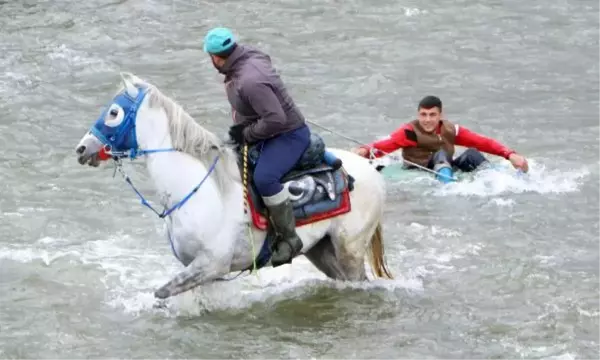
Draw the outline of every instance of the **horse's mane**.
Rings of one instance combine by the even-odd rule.
[[[166,113],[169,123],[170,134],[173,147],[196,158],[204,163],[208,167],[212,164],[216,155],[219,154],[220,158],[215,167],[214,171],[219,189],[225,194],[230,186],[235,180],[239,180],[239,171],[236,165],[235,154],[231,148],[225,145],[217,135],[207,130],[198,123],[178,104],[173,100],[164,94],[155,86],[130,73],[122,73],[123,77],[135,85],[145,86],[148,90],[147,94],[149,106],[162,108]],[[228,168],[232,163],[234,167]],[[124,89],[123,85],[119,91]]]

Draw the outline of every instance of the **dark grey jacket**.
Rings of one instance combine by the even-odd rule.
[[[225,75],[225,83],[228,99],[232,107],[234,124],[248,124],[244,130],[244,138],[250,143],[270,138],[284,132],[296,129],[305,124],[304,117],[291,98],[278,74],[273,67],[269,56],[261,51],[246,45],[239,45],[227,59],[221,70]]]

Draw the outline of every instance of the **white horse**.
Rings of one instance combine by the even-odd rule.
[[[186,268],[153,293],[162,299],[187,291],[204,283],[216,280],[231,272],[255,269],[269,265],[268,233],[258,220],[257,204],[252,205],[252,211],[247,211],[237,153],[218,137],[198,124],[176,103],[151,84],[129,73],[121,73],[123,85],[91,129],[76,146],[76,153],[80,164],[98,166],[101,151],[109,152],[117,161],[121,157],[143,157],[163,205],[170,212],[159,215],[167,221],[168,235],[174,254]],[[321,220],[305,220],[304,224],[297,222],[297,232],[303,243],[302,253],[321,271],[330,278],[351,281],[367,281],[364,259],[369,254],[371,269],[377,277],[393,278],[385,265],[381,225],[385,195],[384,179],[367,160],[353,153],[337,149],[330,149],[343,163],[343,168],[332,175],[349,174],[354,180],[353,189],[345,195],[352,207],[337,215],[331,215]],[[289,188],[295,183],[297,190],[315,183],[313,175],[295,176],[295,182],[287,182]],[[325,185],[336,185],[331,175]],[[254,249],[260,249],[259,260],[255,256]],[[337,198],[344,196],[338,192]]]

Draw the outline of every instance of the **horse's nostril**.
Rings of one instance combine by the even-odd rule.
[[[85,145],[83,145],[79,146],[76,150],[77,154],[83,154],[83,152],[84,152],[86,148]]]

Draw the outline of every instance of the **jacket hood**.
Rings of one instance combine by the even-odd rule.
[[[246,45],[242,45],[238,44],[236,48],[227,59],[221,70],[226,74],[229,74],[236,71],[241,65],[245,59],[255,56],[256,57],[263,57],[264,55],[259,51],[251,47]]]

